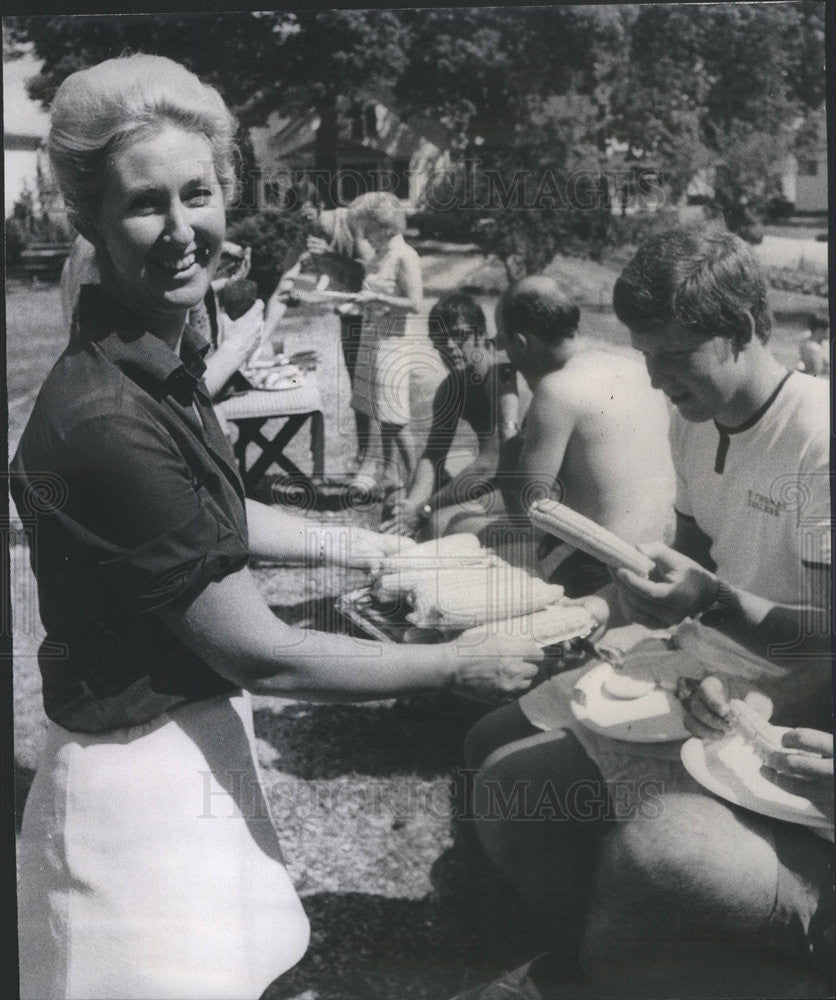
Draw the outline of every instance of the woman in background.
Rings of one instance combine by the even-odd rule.
[[[373,255],[366,263],[367,274],[364,289],[356,296],[363,308],[363,322],[351,406],[368,417],[372,426],[380,425],[383,466],[379,476],[365,477],[361,468],[360,481],[381,482],[395,488],[410,479],[414,465],[414,447],[410,427],[410,373],[416,338],[426,339],[426,319],[422,315],[423,290],[420,260],[416,251],[405,243],[406,215],[397,198],[389,192],[371,192],[356,198],[349,208],[349,222],[359,241],[369,244]]]

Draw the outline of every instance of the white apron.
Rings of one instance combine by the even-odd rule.
[[[20,847],[19,925],[21,997],[36,1000],[75,1000],[137,998],[166,1000],[243,1000],[258,998],[269,984],[303,957],[309,938],[309,923],[285,868],[257,773],[249,696],[239,693],[179,707],[145,724],[101,734],[71,733],[54,724],[25,808]]]

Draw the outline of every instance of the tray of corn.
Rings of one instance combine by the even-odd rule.
[[[336,604],[342,615],[370,636],[387,642],[441,642],[465,636],[476,641],[483,635],[495,633],[533,638],[544,648],[589,635],[597,624],[585,606],[567,601],[561,586],[548,584],[519,567],[509,564],[490,550],[482,548],[476,536],[457,535],[416,546],[384,562],[369,585],[342,596]]]

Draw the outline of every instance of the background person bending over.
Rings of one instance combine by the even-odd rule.
[[[431,536],[443,533],[449,520],[462,512],[460,505],[466,498],[482,509],[493,504],[496,491],[513,471],[519,444],[518,408],[519,402],[515,371],[509,363],[497,359],[494,341],[488,340],[485,316],[477,301],[465,293],[456,292],[438,301],[429,313],[429,335],[432,343],[449,371],[434,395],[432,422],[426,445],[406,494],[394,502],[392,521],[382,529],[413,535],[420,533]],[[452,477],[445,474],[445,466],[460,418],[465,420],[476,434],[478,453],[468,465]]]
[[[816,376],[821,375],[828,375],[830,371],[830,353],[829,320],[827,314],[813,314],[808,317],[808,329],[806,337],[799,342],[799,352],[800,356],[799,369],[808,374]]]

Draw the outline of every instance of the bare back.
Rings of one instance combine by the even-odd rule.
[[[524,446],[519,468],[526,482],[557,483],[563,502],[630,541],[645,541],[662,538],[672,519],[674,479],[668,440],[668,410],[662,394],[653,390],[643,364],[636,358],[589,347],[572,357],[562,368],[544,377],[536,387],[528,415]]]

